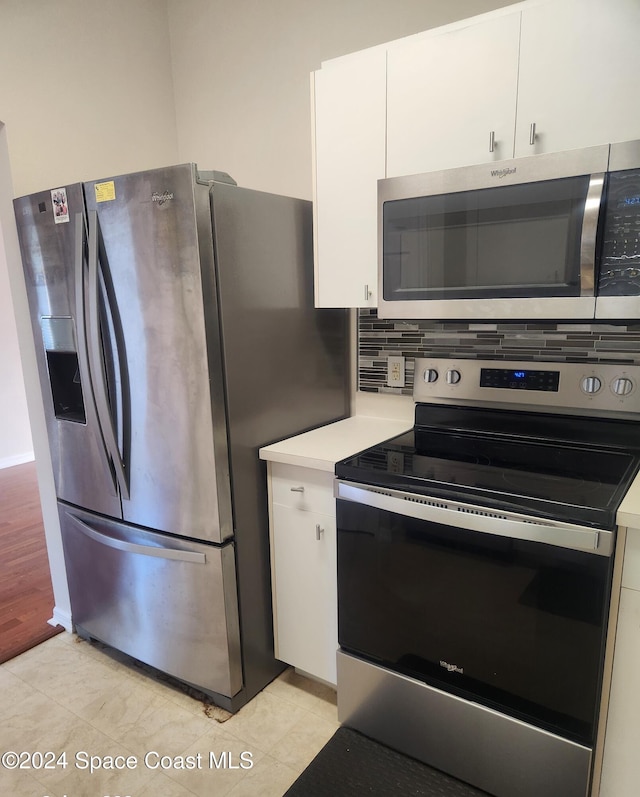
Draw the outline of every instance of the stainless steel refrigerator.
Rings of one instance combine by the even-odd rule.
[[[73,621],[79,634],[102,641],[212,696],[217,704],[235,712],[283,669],[273,655],[266,479],[258,447],[348,415],[348,325],[345,311],[313,309],[311,203],[241,188],[225,173],[199,172],[193,163],[50,189],[14,201],[51,447]]]

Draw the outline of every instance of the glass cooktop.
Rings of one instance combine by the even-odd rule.
[[[615,527],[615,513],[640,464],[636,425],[625,421],[603,421],[599,419],[574,419],[563,416],[530,416],[526,413],[477,411],[466,408],[434,408],[428,415],[431,425],[417,425],[413,430],[344,460],[335,467],[339,478],[426,495],[454,499],[498,509],[520,512],[604,528]],[[424,420],[424,414],[417,413],[417,420]]]

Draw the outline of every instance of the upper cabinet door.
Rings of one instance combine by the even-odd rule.
[[[640,106],[637,102],[638,78],[640,71],[640,3],[636,0],[564,0],[523,9],[515,156],[522,156],[640,138]]]
[[[512,13],[447,32],[393,45],[388,51],[387,176],[392,177],[503,159],[512,157],[516,105],[520,14]]]
[[[313,75],[315,100],[314,136],[315,142],[315,196],[314,211],[315,267],[315,306],[320,307],[375,307],[377,303],[377,180],[385,177],[385,100],[386,54],[384,49],[375,49],[327,64]]]

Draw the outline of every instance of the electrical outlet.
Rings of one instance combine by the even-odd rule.
[[[387,377],[387,385],[391,387],[404,387],[405,383],[405,358],[402,356],[388,356]]]

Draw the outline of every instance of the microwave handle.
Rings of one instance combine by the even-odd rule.
[[[605,177],[605,173],[597,173],[591,175],[585,203],[581,235],[580,252],[580,296],[595,296],[596,237]]]

